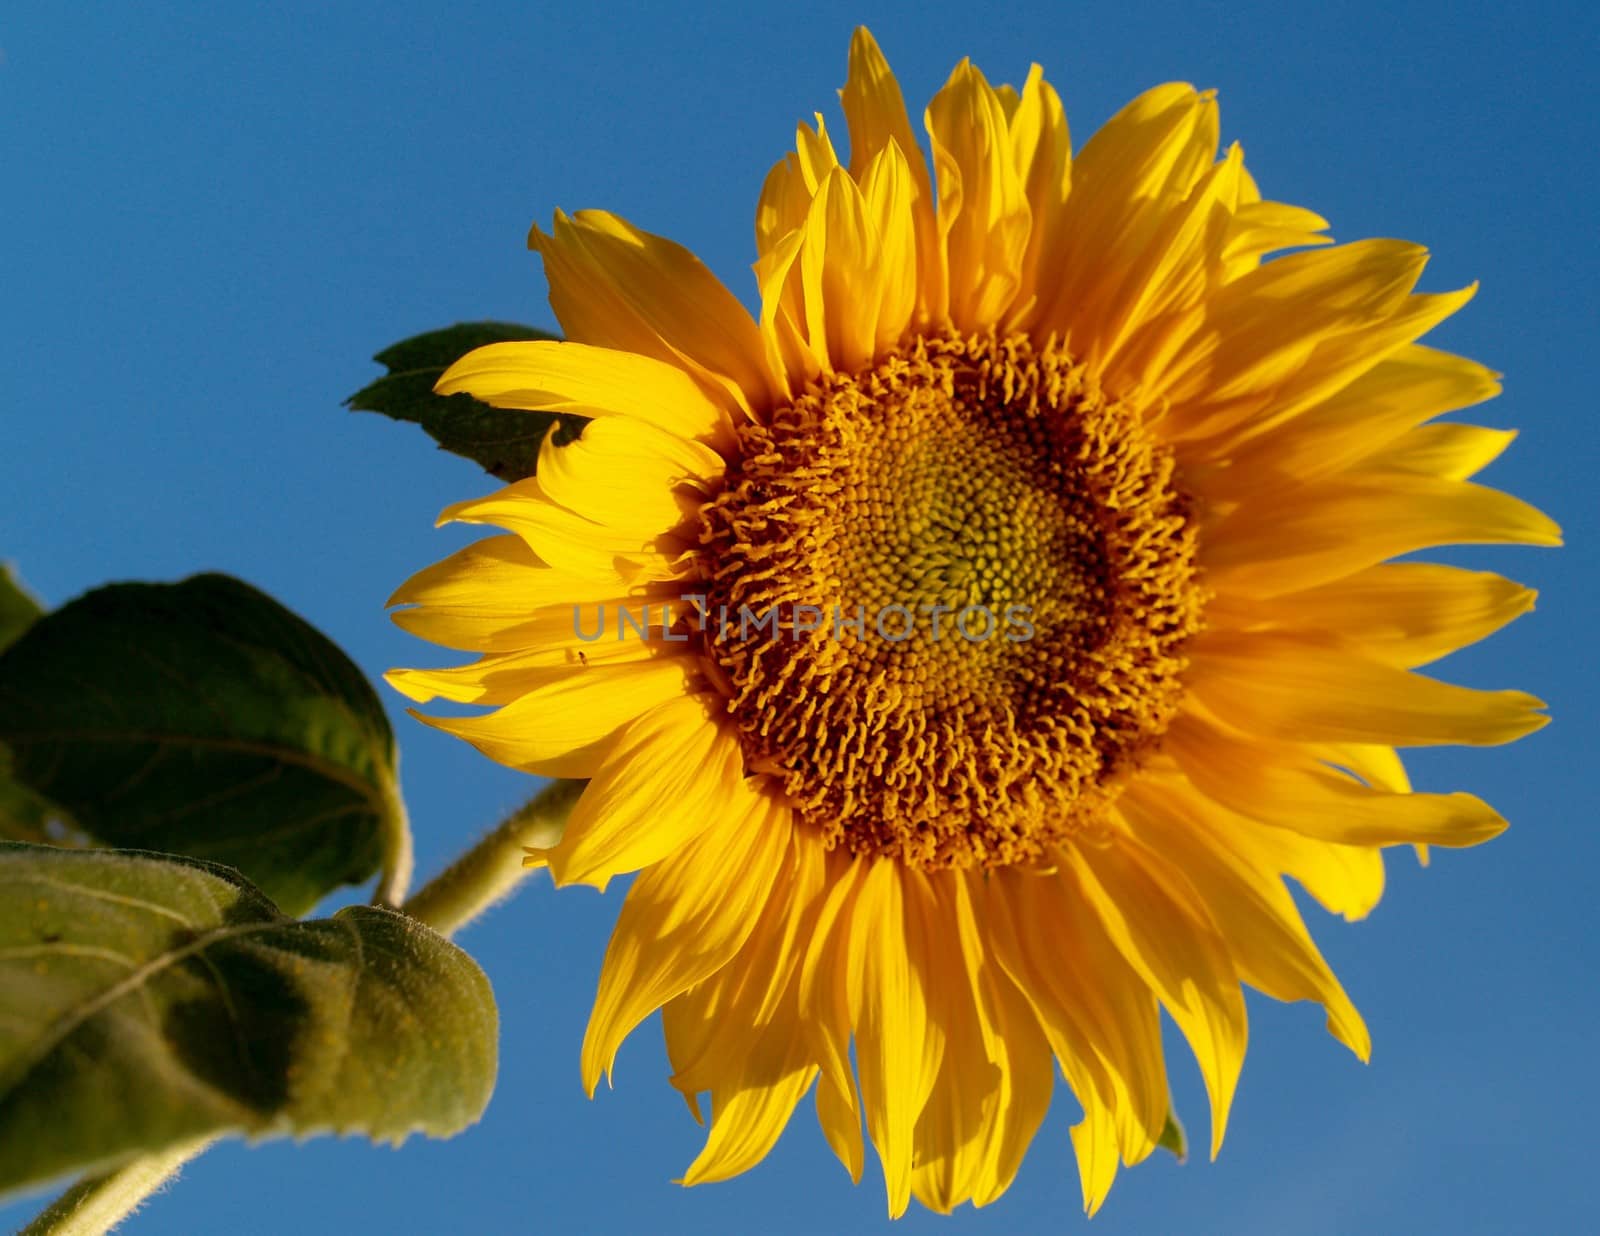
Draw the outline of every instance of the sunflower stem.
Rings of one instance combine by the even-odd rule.
[[[529,871],[522,863],[525,845],[553,845],[586,782],[557,779],[548,784],[398,908],[448,938],[508,897]],[[35,1218],[18,1236],[101,1236],[117,1226],[178,1175],[184,1165],[204,1152],[217,1139],[205,1138],[137,1159],[111,1172],[84,1178],[66,1191]],[[404,864],[409,876],[409,843]]]
[[[407,811],[397,786],[392,783],[386,787],[383,820],[384,859],[373,897],[374,904],[395,908],[404,900],[414,873],[414,846]]]
[[[183,1166],[209,1146],[212,1139],[202,1139],[155,1154],[142,1157],[114,1171],[82,1179],[54,1201],[20,1232],[18,1236],[97,1236],[110,1231],[131,1215],[149,1198],[177,1177]]]
[[[449,937],[510,895],[530,870],[523,866],[524,847],[532,844],[553,845],[586,782],[561,780],[551,782],[404,903],[401,910]]]

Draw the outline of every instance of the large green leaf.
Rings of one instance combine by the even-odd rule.
[[[237,873],[218,865],[160,855],[0,843],[0,1191],[33,1186],[73,1171],[103,1171],[137,1155],[232,1131],[259,1137],[354,1132],[397,1143],[414,1131],[448,1137],[478,1119],[494,1087],[498,1017],[488,981],[468,955],[420,922],[394,911],[362,905],[314,922],[290,919]]]
[[[0,742],[9,747],[14,776],[24,787],[64,808],[78,828],[99,843],[205,857],[237,867],[289,913],[302,913],[333,887],[368,879],[388,856],[393,867],[408,842],[395,779],[393,735],[379,701],[363,675],[333,643],[278,603],[235,578],[204,574],[173,585],[119,584],[94,591],[41,618],[0,657]]]
[[[445,450],[474,461],[496,477],[509,482],[535,474],[540,444],[554,425],[561,441],[577,437],[585,421],[576,416],[494,408],[464,394],[438,396],[432,389],[444,370],[471,350],[491,343],[556,338],[550,333],[520,325],[489,321],[461,324],[415,336],[379,352],[374,359],[390,371],[345,401],[352,410],[378,412],[395,419],[419,424]]]

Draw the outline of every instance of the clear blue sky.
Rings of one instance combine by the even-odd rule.
[[[1221,1162],[1152,1163],[1122,1175],[1092,1232],[1554,1231],[1592,1222],[1597,995],[1595,762],[1596,436],[1596,9],[1579,3],[1037,3],[982,10],[954,3],[689,6],[475,4],[81,5],[11,1],[0,16],[0,359],[5,377],[0,549],[51,604],[112,578],[174,579],[204,568],[234,572],[269,590],[335,637],[370,674],[432,655],[388,624],[381,603],[396,583],[464,539],[429,526],[440,506],[492,487],[471,465],[436,452],[419,433],[339,406],[374,374],[369,354],[423,328],[488,316],[554,326],[525,230],[557,207],[604,206],[688,244],[749,300],[754,195],[802,116],[835,109],[852,25],[871,24],[917,107],[967,53],[994,79],[1019,81],[1037,59],[1061,89],[1079,142],[1139,89],[1174,78],[1220,89],[1225,139],[1239,138],[1267,195],[1318,209],[1339,239],[1399,235],[1431,246],[1430,290],[1482,280],[1479,299],[1434,338],[1508,373],[1507,393],[1482,415],[1524,435],[1487,479],[1540,502],[1567,527],[1570,549],[1473,551],[1463,556],[1541,588],[1539,610],[1490,644],[1446,663],[1459,681],[1530,689],[1552,702],[1555,724],[1510,750],[1431,753],[1413,762],[1421,786],[1477,791],[1514,823],[1489,849],[1439,854],[1428,872],[1396,853],[1388,897],[1369,921],[1350,927],[1314,912],[1313,928],[1373,1028],[1374,1062],[1364,1068],[1324,1035],[1318,1010],[1251,999],[1252,1047]],[[702,1136],[670,1087],[654,1022],[623,1049],[615,1092],[582,1098],[577,1048],[617,899],[538,883],[462,938],[493,977],[503,1010],[502,1079],[486,1121],[459,1140],[382,1150],[357,1141],[218,1148],[129,1232],[883,1231],[881,1181],[852,1188],[825,1148],[808,1101],[767,1163],[736,1182],[686,1191],[672,1184]],[[424,876],[520,799],[529,784],[395,710]],[[1082,1224],[1067,1137],[1074,1105],[1062,1092],[1012,1191],[994,1208],[945,1220],[914,1210],[899,1232],[1061,1232]],[[1196,1071],[1174,1045],[1176,1096],[1194,1132],[1206,1123]],[[36,1207],[0,1209],[5,1228]]]

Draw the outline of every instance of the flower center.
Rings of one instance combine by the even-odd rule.
[[[1061,349],[1035,350],[1025,336],[919,339],[860,374],[827,377],[763,424],[747,426],[725,489],[701,509],[706,657],[719,669],[751,772],[771,774],[824,842],[925,867],[1005,865],[1034,859],[1108,806],[1121,776],[1163,732],[1178,701],[1183,641],[1198,628],[1200,595],[1194,581],[1194,530],[1168,454],[1144,429],[1136,411],[1104,397]]]

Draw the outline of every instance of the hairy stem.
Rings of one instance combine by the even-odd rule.
[[[448,937],[509,896],[529,870],[522,865],[525,845],[550,846],[558,839],[567,817],[586,783],[579,781],[553,781],[405,902],[401,909]]]
[[[529,870],[522,865],[525,845],[554,845],[585,783],[580,781],[552,781],[398,908],[448,937],[509,896]],[[137,1159],[116,1170],[79,1181],[35,1218],[18,1236],[101,1236],[121,1223],[178,1174],[184,1165],[205,1151],[216,1139],[206,1138]],[[402,856],[381,881],[391,896],[409,877],[409,843]]]
[[[373,903],[397,909],[405,898],[412,878],[414,863],[413,842],[407,811],[397,785],[391,784],[386,788],[383,817],[383,863],[373,897]]]
[[[145,1201],[178,1175],[182,1167],[211,1144],[210,1138],[137,1159],[115,1171],[85,1178],[67,1190],[20,1232],[18,1236],[98,1236],[111,1230],[136,1211]]]

